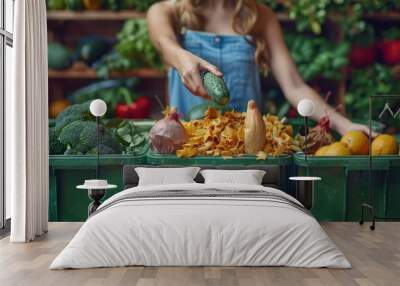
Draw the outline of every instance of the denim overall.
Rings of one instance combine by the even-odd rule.
[[[196,55],[214,65],[223,73],[225,82],[230,92],[230,100],[229,105],[237,111],[244,112],[247,108],[247,102],[251,99],[255,100],[259,108],[261,107],[261,89],[259,73],[254,58],[255,47],[251,44],[246,36],[234,35],[218,35],[210,33],[194,31],[188,30],[182,36],[182,40],[181,44],[184,49]],[[178,112],[184,115],[188,113],[193,106],[203,103],[208,101],[197,96],[192,95],[188,89],[182,83],[179,73],[174,68],[169,69],[169,101],[171,106],[177,107]]]

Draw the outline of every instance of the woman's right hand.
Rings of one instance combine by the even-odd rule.
[[[181,50],[177,56],[177,62],[176,67],[181,77],[183,83],[193,95],[199,96],[209,100],[210,98],[205,89],[203,85],[200,72],[205,70],[210,72],[220,77],[223,75],[218,69],[218,68],[197,56],[185,50]]]

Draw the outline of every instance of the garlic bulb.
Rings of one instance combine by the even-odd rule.
[[[245,153],[254,155],[263,150],[264,148],[266,137],[266,129],[264,121],[261,114],[257,108],[256,104],[254,100],[250,100],[248,103],[247,111],[245,119],[244,128],[244,137]]]
[[[187,138],[187,134],[185,129],[181,122],[179,121],[179,117],[176,111],[176,108],[172,108],[166,115],[164,118],[156,122],[150,131],[149,134],[150,145],[153,151],[162,154],[172,154],[178,149],[186,142]]]

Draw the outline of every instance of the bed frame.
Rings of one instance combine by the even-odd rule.
[[[262,165],[264,166],[257,165],[235,166],[223,165],[219,166],[205,165],[196,165],[202,169],[213,169],[236,170],[262,170],[267,171],[263,178],[262,183],[263,186],[276,188],[281,190],[285,190],[287,185],[287,178],[288,176],[286,168],[281,168],[280,166],[272,165]],[[164,165],[160,166],[138,165],[125,165],[123,168],[123,179],[124,189],[134,187],[138,185],[139,178],[135,170],[136,167],[157,168],[173,168],[186,167],[179,165]],[[195,181],[198,183],[204,183],[204,179],[200,173],[196,176]]]

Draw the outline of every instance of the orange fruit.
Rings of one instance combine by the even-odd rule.
[[[329,145],[325,145],[327,146],[323,146],[319,148],[315,154],[315,156],[325,156],[325,153],[328,148],[329,148]]]
[[[339,142],[335,142],[327,147],[324,151],[323,155],[326,156],[347,156],[351,155],[351,153],[350,151],[343,143]]]
[[[381,134],[374,139],[372,143],[372,154],[373,156],[392,155],[397,155],[399,151],[399,145],[397,142],[395,137],[391,135],[385,134]]]
[[[52,102],[49,107],[49,116],[52,118],[56,118],[60,112],[61,113],[66,107],[70,106],[70,102],[66,99],[59,99]]]
[[[367,135],[366,135],[361,131],[350,131],[343,136],[340,141],[343,144],[348,148],[353,155],[368,155],[369,145],[369,141]]]

